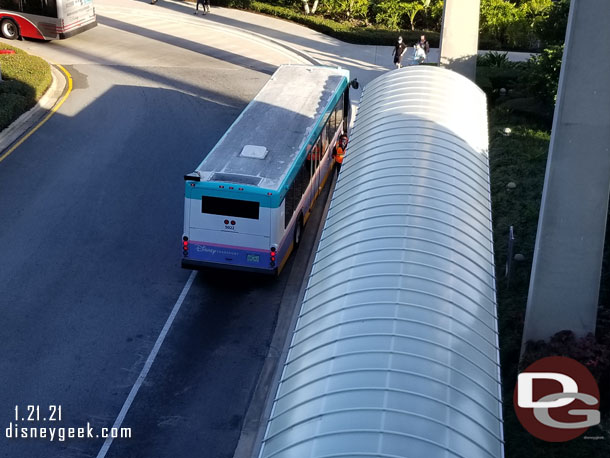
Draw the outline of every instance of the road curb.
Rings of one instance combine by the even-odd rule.
[[[62,72],[53,65],[51,65],[52,82],[47,90],[34,107],[27,111],[0,133],[0,157],[10,147],[16,142],[46,114],[54,107],[64,92],[67,84],[66,79]]]

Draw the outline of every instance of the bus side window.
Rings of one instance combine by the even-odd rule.
[[[309,169],[306,167],[307,163],[306,164],[305,162],[301,168],[300,173],[297,179],[299,182],[299,187],[300,193],[298,194],[300,200],[300,197],[304,195],[307,189],[310,180],[310,176]]]
[[[34,14],[38,15],[42,15],[43,11],[43,4],[42,0],[22,0],[22,4],[23,12],[26,13]]]
[[[57,7],[56,0],[46,0],[43,5],[43,15],[49,17],[57,17]]]
[[[324,156],[328,147],[329,143],[328,121],[324,126],[321,133],[321,150],[320,159]]]
[[[329,119],[329,138],[333,138],[337,130],[336,113],[336,106],[334,110],[333,110]]]
[[[288,190],[285,197],[285,227],[287,227],[294,212],[296,205],[298,202],[295,191],[296,180]],[[298,198],[300,201],[300,196]]]
[[[315,163],[313,171],[315,173],[319,165],[320,160],[322,152],[322,145],[323,147],[322,139],[322,135],[320,135],[317,140],[314,146],[314,151],[317,153],[314,156]],[[321,131],[324,132],[324,130]]]
[[[0,9],[7,9],[11,11],[20,11],[20,4],[19,0],[0,0]]]
[[[342,95],[337,104],[335,111],[336,117],[336,122],[337,128],[338,130],[341,126],[342,121],[343,123],[343,116],[344,118],[343,112],[344,100],[344,96]]]

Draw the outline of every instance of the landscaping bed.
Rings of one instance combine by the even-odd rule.
[[[4,129],[22,114],[34,106],[50,85],[52,80],[50,65],[42,59],[31,55],[15,47],[0,43],[0,50],[12,50],[15,54],[0,54],[0,67],[3,80],[0,84],[0,130]]]
[[[532,89],[538,85],[531,75],[536,75],[535,63],[519,64],[508,63],[498,54],[487,56],[477,70],[477,82],[487,93],[490,106],[489,116],[490,132],[490,171],[499,321],[500,349],[503,386],[505,448],[506,458],[577,458],[610,456],[610,360],[610,295],[602,280],[596,335],[577,340],[570,332],[557,333],[550,342],[532,344],[520,364],[521,343],[542,191],[551,132],[552,100],[532,96]],[[516,417],[513,405],[513,394],[518,372],[537,359],[552,355],[572,357],[588,367],[597,380],[601,394],[602,424],[589,430],[581,437],[566,443],[552,443],[541,441],[525,431]],[[512,259],[512,273],[509,279],[504,275],[508,254],[509,226],[514,228],[514,252],[519,260]],[[607,280],[609,275],[610,249],[607,233],[603,278]],[[584,437],[603,437],[603,440],[591,440]]]

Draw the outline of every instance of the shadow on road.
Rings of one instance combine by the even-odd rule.
[[[127,23],[122,21],[104,16],[97,15],[98,23],[110,27],[152,39],[160,42],[205,55],[242,67],[254,69],[270,75],[275,71],[276,67],[272,65],[251,58],[246,55],[237,54],[221,49],[205,45],[204,43],[196,42],[172,35]],[[204,35],[201,40],[205,40]],[[243,50],[246,51],[247,47]]]

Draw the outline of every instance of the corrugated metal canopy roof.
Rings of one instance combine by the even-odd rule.
[[[260,456],[266,458],[353,457],[503,457],[503,442],[495,288],[487,152],[487,121],[485,96],[471,81],[450,71],[434,67],[420,66],[389,72],[365,87],[341,174],[337,184],[272,411]]]

